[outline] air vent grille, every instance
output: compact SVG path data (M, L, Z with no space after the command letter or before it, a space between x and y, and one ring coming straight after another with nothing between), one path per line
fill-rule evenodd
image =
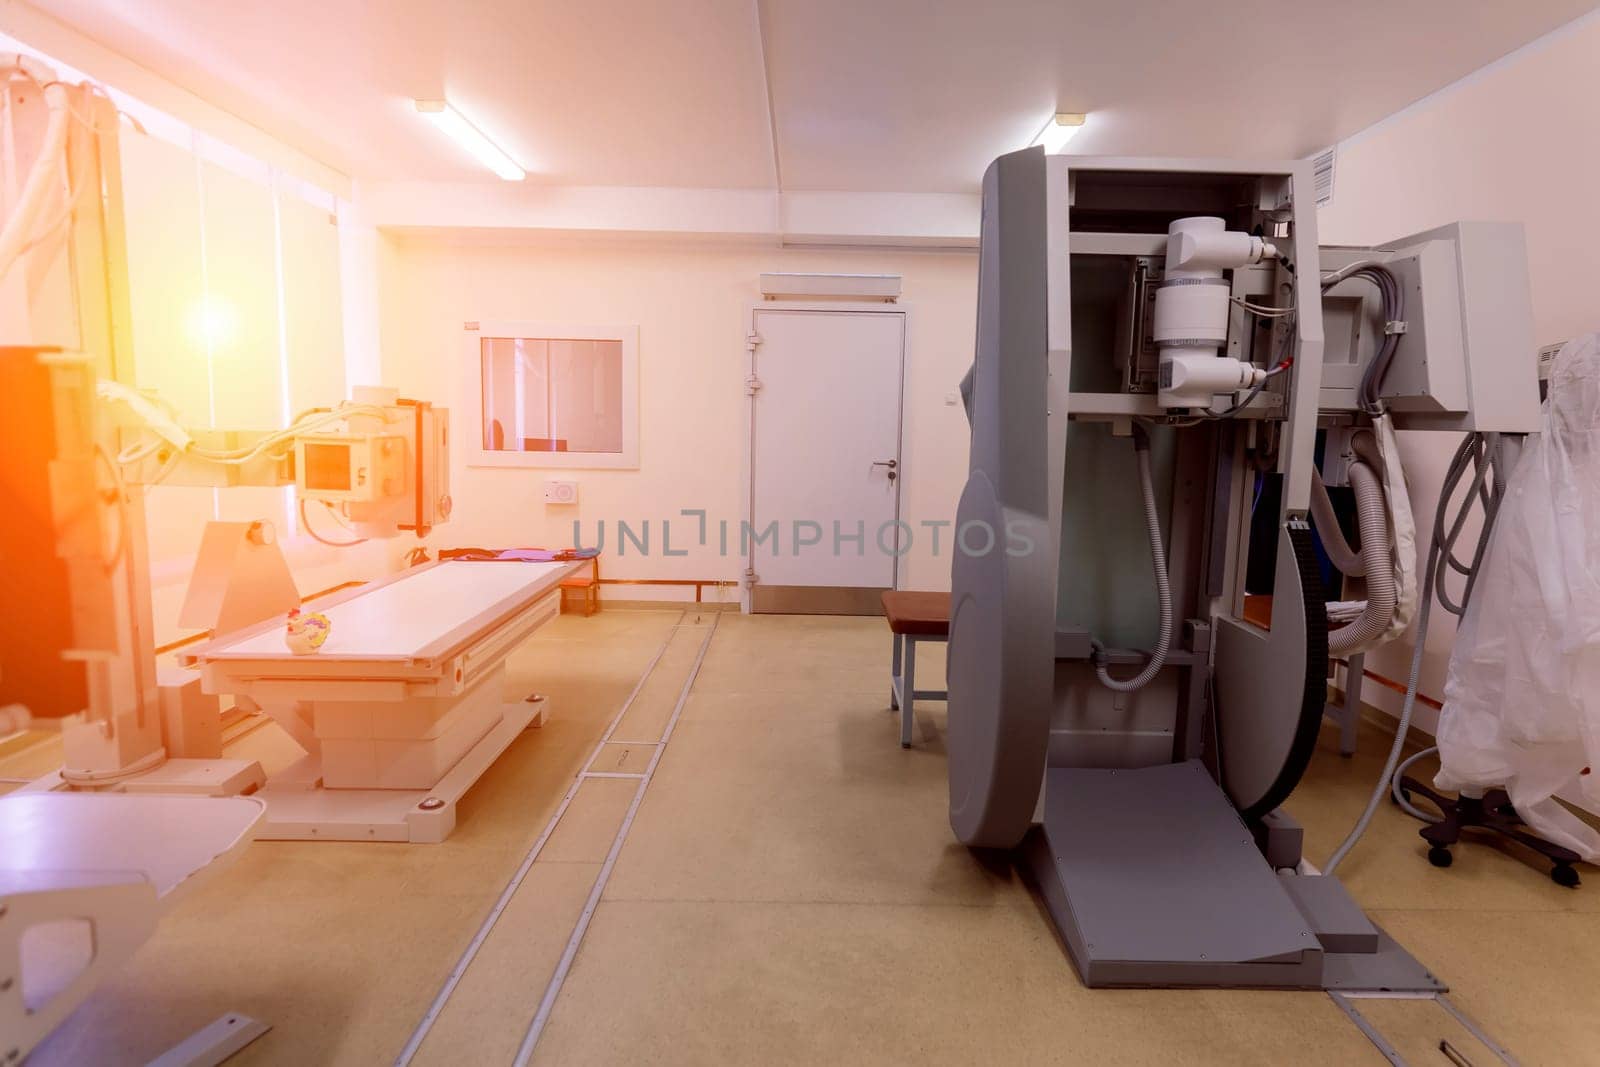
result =
M1316 202L1319 207L1328 205L1333 200L1336 162L1336 147L1331 147L1316 155L1312 160L1313 174L1313 186Z

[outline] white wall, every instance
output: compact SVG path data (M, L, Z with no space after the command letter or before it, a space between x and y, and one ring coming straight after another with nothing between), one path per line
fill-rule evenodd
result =
M966 253L796 251L735 244L590 239L496 244L440 237L385 235L379 261L385 382L463 410L478 401L466 393L462 363L476 356L463 322L496 319L638 325L639 330L641 466L637 471L551 471L466 467L464 448L452 449L455 516L430 539L436 546L566 546L572 542L572 518L583 521L584 540L592 543L598 519L608 520L603 575L621 578L686 578L736 581L744 565L735 553L721 557L714 542L683 557L661 556L659 525L685 509L705 509L709 523L726 518L735 532L742 513L741 474L744 452L746 332L763 270L903 274L908 327L902 514L911 522L952 518L966 474L968 431L961 407L945 403L972 359L977 256ZM934 558L927 538L918 537L901 571L907 588L948 589L949 557ZM652 556L616 553L615 520L652 521ZM573 478L581 485L579 507L545 506L542 497L546 477ZM685 593L624 586L607 593L624 600ZM674 550L690 541L697 520L678 518L673 527Z
M1519 220L1526 228L1536 343L1543 346L1600 328L1600 85L1600 15L1591 15L1560 29L1339 145L1335 199L1318 216L1324 243L1374 244L1459 219ZM1455 435L1410 434L1402 442L1419 525L1431 521L1443 472L1458 439ZM1439 698L1456 620L1436 607L1425 660L1423 693ZM1369 668L1404 682L1413 646L1397 642L1370 658ZM1381 706L1395 707L1398 697L1369 684L1366 699ZM1431 730L1435 717L1424 712L1421 724Z

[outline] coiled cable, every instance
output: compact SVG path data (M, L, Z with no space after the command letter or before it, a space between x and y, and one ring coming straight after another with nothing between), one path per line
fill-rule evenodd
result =
M1118 692L1134 692L1146 686L1164 667L1172 638L1174 613L1150 457L1150 442L1144 427L1135 424L1133 437L1159 606L1159 636L1149 659L1139 674L1127 679L1115 679L1110 676L1103 649L1097 646L1095 650L1094 668L1099 681L1108 688Z
M1425 821L1435 821L1408 803L1399 794L1398 779L1404 768L1437 749L1424 750L1401 765L1400 761L1418 695L1428 627L1436 588L1441 605L1454 614L1462 614L1469 599L1474 578L1491 534L1505 482L1500 471L1486 486L1486 476L1501 463L1498 435L1474 433L1464 438L1452 459L1441 488L1423 578L1421 602L1406 690L1394 739L1384 770L1357 822L1323 867L1323 874L1332 874L1366 832L1386 791L1391 793L1407 812ZM1484 518L1459 608L1444 590L1444 579L1454 559L1454 546L1475 499L1484 501ZM1475 469L1474 477L1454 521L1447 520L1451 500L1471 464Z

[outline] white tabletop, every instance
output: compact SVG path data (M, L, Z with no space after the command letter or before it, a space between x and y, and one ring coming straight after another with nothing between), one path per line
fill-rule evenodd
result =
M0 798L0 874L139 872L149 879L161 897L217 859L248 843L265 811L264 801L249 797L208 798L106 793L39 793L15 793Z
M518 600L531 601L557 584L573 566L565 562L482 562L452 561L415 570L327 607L309 606L327 616L331 624L328 639L312 658L410 659L418 657L459 630L515 605ZM233 659L294 658L286 647L281 624L232 642L220 641L197 651L197 659Z

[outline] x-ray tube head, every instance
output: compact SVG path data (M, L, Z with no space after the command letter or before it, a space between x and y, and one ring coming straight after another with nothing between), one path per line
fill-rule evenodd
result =
M1158 402L1167 409L1208 407L1216 395L1248 388L1264 378L1264 371L1240 361L1221 357L1217 353L1227 343L1231 290L1223 271L1254 264L1277 255L1275 246L1249 234L1227 230L1223 219L1216 217L1193 217L1176 220L1169 226L1165 276L1156 292L1152 324L1152 338L1161 351Z

